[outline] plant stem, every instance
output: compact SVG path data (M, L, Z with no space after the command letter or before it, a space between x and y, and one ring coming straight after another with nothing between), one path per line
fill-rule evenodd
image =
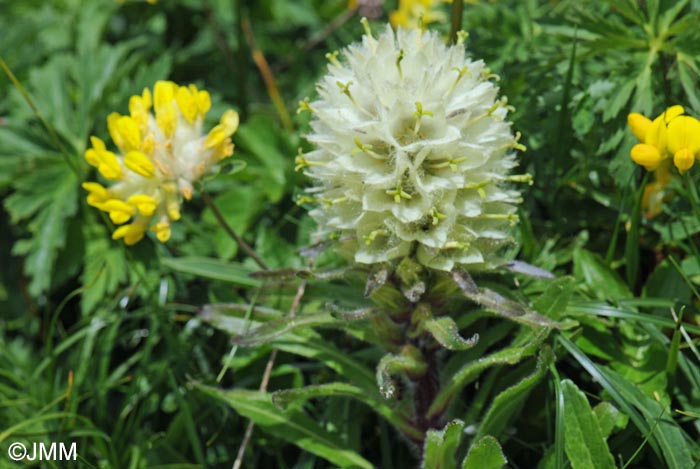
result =
M227 233L238 245L244 252L256 262L261 269L265 270L269 270L269 268L259 255L240 237L226 221L216 205L206 191L202 187L201 192L202 197L206 204L212 211L218 222Z
M279 91L275 78L265 57L262 52L258 47L252 29L251 24L248 18L242 19L242 28L244 36L252 55L253 60L258 68L263 79L268 94L276 110L282 124L287 132L293 132L293 124L283 99Z
M246 429L243 440L240 447L233 465L231 469L240 469L246 449L251 439L255 424L252 420L250 420ZM276 360L278 350L274 348L268 360L259 389L262 392L266 392L272 369ZM288 317L294 317L299 307L306 288L307 283L306 279L300 283L288 314Z
M16 77L2 57L0 57L0 67L23 97L43 126L49 133L51 138L59 151L60 151L66 162L70 168L75 174L80 181L84 178L79 167L68 152L53 128L46 120L29 94Z
M449 44L456 44L457 40L457 33L461 30L462 26L463 14L463 0L454 0L452 4L451 15L451 29L449 39Z

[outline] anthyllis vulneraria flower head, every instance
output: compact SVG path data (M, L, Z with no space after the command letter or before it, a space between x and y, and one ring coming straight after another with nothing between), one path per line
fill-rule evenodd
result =
M679 172L683 173L692 167L696 158L700 158L700 121L684 114L684 108L678 104L669 108L653 120L637 113L628 114L628 124L631 130L640 142L631 149L630 156L634 162L644 167L649 171L654 171L665 165L668 165L671 158Z
M437 33L399 28L396 34L389 26L375 39L364 22L367 32L361 41L344 49L342 62L335 54L329 54L328 74L318 83L319 99L313 102L303 101L300 108L312 111L311 133L306 137L317 149L297 156L297 170L302 169L316 183L299 202L316 204L310 213L318 223L322 235L338 235L351 251L357 263L371 264L412 256L424 266L447 271L459 264L471 269L490 267L499 262L495 252L510 239L510 227L517 221L516 204L521 202L520 193L509 186L511 181L530 181L528 175L508 176L516 165L514 149L523 149L505 118L509 109L505 98L497 99L498 89L490 80L493 76L483 62L467 59L463 45L446 46Z
M119 153L111 152L102 140L95 136L91 137L92 147L85 152L85 160L97 169L104 178L115 182L107 188L96 182L87 182L82 185L89 193L87 200L89 204L108 213L112 222L119 226L113 233L114 240L122 238L128 246L140 241L149 227L163 243L170 238L170 223L179 219L181 201L192 197L193 183L202 177L213 165L233 154L232 136L238 128L239 118L235 111L229 110L224 113L219 123L204 136L202 132L204 117L212 105L209 94L193 85L179 86L169 81L158 81L152 91L144 89L143 94L132 96L129 102L129 115L111 114L107 118L109 134Z

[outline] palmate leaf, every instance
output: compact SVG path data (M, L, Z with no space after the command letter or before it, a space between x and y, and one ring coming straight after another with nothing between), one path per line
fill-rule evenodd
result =
M276 437L289 442L328 461L334 465L343 468L374 468L372 464L354 451L346 447L338 437L321 426L302 411L292 408L282 411L273 404L271 394L259 391L241 390L222 390L199 384L195 384L196 388L208 395L224 402L230 406L238 413L254 422L257 426Z
M78 205L78 179L62 159L55 158L41 159L36 169L21 176L14 181L15 192L6 199L5 206L11 216L13 223L28 221L28 229L31 236L20 240L13 247L13 254L26 256L25 271L31 278L29 293L36 297L49 289L55 260L59 250L65 245L67 221L76 213Z

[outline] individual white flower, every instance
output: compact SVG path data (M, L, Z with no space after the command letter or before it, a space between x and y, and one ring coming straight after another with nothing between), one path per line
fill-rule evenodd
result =
M510 240L510 229L517 219L516 204L521 202L520 193L511 187L513 181L529 181L529 176L508 176L516 165L514 149L524 149L505 120L508 109L505 98L497 99L498 88L489 80L493 77L482 61L473 61L466 57L463 45L447 47L437 33L400 29L396 33L389 27L375 39L368 29L361 42L353 44L343 51L343 60L338 60L337 53L329 55L328 73L318 83L319 100L300 104L312 112L311 132L306 137L317 149L297 157L297 169L302 169L316 183L300 201L317 203L310 213L318 223L321 235L336 234L350 244L356 263L373 264L413 255L424 266L449 271L457 264L471 269L488 268L498 264L497 250Z
M92 147L85 152L85 161L98 169L103 178L117 182L107 189L97 182L87 182L82 185L89 193L87 200L89 204L108 213L113 223L120 225L113 233L113 239L123 238L127 246L140 242L149 227L163 243L171 237L170 223L179 219L181 199L191 199L194 183L210 170L212 166L233 154L233 145L230 138L237 129L240 118L234 110L226 110L220 121L206 136L202 132L204 117L212 105L207 91L197 89L194 85L179 86L169 81L158 81L154 87L153 97L148 89L130 98L129 105L130 114L123 116L113 112L108 117L108 128L110 135L121 154L116 154L109 150L101 139L91 136Z

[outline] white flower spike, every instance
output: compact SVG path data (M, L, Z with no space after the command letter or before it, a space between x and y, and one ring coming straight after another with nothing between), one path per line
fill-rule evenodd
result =
M338 234L353 254L356 262L366 264L380 263L411 256L427 267L450 271L456 264L472 270L495 267L499 262L498 249L510 240L510 229L517 220L516 205L521 202L520 192L511 187L513 182L529 181L529 176L508 176L516 165L515 150L524 150L505 118L509 108L505 98L497 99L497 87L489 80L492 76L482 61L472 61L466 57L463 45L447 47L436 32L400 29L396 33L389 27L375 39L368 30L361 42L353 44L343 51L344 61L332 54L327 74L318 84L319 99L302 107L313 113L312 132L306 137L317 149L297 157L297 169L301 169L316 183L301 200L316 203L310 214L318 222L321 235Z

